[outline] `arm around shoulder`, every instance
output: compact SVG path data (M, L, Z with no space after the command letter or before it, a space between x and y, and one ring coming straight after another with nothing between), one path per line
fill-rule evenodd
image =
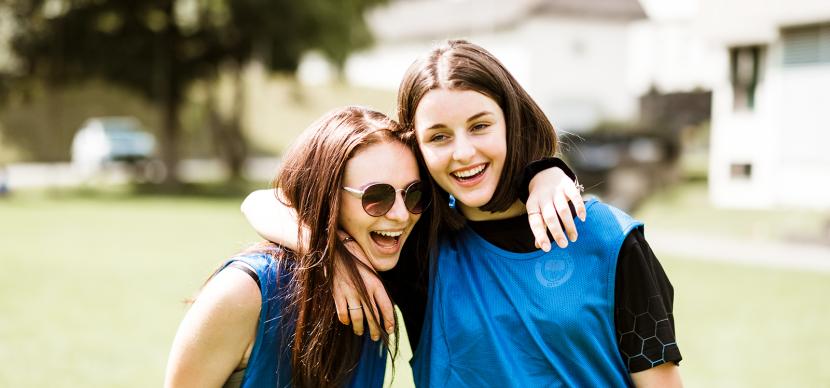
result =
M234 370L244 364L249 354L256 336L256 332L261 306L261 296L259 288L249 275L238 269L227 268L214 276L205 286L183 319L176 334L168 360L164 387L221 387Z
M292 209L279 201L277 197L280 193L275 189L268 190L258 190L249 194L243 202L240 209L257 234L268 240L282 245L290 249L296 250L298 246L297 233L299 228L296 215Z

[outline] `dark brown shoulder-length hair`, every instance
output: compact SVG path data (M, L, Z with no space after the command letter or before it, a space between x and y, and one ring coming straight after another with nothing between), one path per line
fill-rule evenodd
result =
M281 169L273 184L285 195L279 200L296 210L299 223L308 227L310 233L304 238L298 238L301 243L296 255L295 269L288 297L291 308L289 312L296 320L292 343L292 385L300 387L335 387L345 385L358 363L363 339L351 333L351 328L338 322L332 296L333 276L336 264L340 271L344 270L365 300L370 300L358 272L358 265L365 265L351 255L337 236L341 191L347 162L360 150L370 145L388 142L402 142L397 124L383 114L361 107L350 106L329 112L310 126L283 159ZM383 342L389 350L389 336L381 329ZM381 318L370 315L366 318L377 321Z
M517 200L524 169L528 163L543 157L556 155L557 149L557 136L553 126L541 109L498 59L478 45L462 40L448 40L412 64L407 70L399 87L397 98L398 119L410 143L415 139L414 128L415 113L421 99L432 89L465 90L476 91L494 100L502 110L506 121L507 153L503 170L493 197L480 209L492 212L506 211ZM448 209L448 193L433 183L433 205L440 213L440 218L452 229L459 229L463 224L463 218L458 212ZM424 163L421 153L415 152L420 164Z

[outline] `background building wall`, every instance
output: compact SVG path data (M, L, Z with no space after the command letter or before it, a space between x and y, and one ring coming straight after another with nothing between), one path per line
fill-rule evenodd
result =
M827 151L830 139L830 62L785 64L782 32L793 26L830 23L830 4L814 0L782 1L767 1L762 8L753 2L741 0L725 4L702 0L701 24L710 28L705 29L706 39L721 48L721 73L713 88L712 144L710 164L710 195L717 205L733 207L757 207L790 206L828 209L830 205L830 155ZM746 45L759 45L763 51L758 84L755 92L756 104L752 110L735 109L734 104L734 91L730 75L729 50ZM742 175L740 165L750 165L751 172Z

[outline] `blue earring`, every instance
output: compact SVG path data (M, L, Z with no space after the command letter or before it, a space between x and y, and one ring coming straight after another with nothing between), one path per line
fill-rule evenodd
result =
M455 209L456 207L456 199L453 195L449 195L449 206L451 209Z

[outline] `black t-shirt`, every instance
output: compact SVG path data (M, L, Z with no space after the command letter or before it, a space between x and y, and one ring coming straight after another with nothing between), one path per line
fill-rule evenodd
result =
M620 353L631 374L669 362L679 363L682 358L676 343L672 310L673 302L673 288L662 267L643 236L642 230L636 228L626 237L620 250L617 263L615 291L615 322ZM416 350L425 314L427 294L426 258L406 257L402 255L399 265L393 270L383 274L391 296L401 309L412 349ZM526 215L502 220L473 222L468 220L468 225L487 241L505 250L516 252L530 252L535 251L534 240Z

